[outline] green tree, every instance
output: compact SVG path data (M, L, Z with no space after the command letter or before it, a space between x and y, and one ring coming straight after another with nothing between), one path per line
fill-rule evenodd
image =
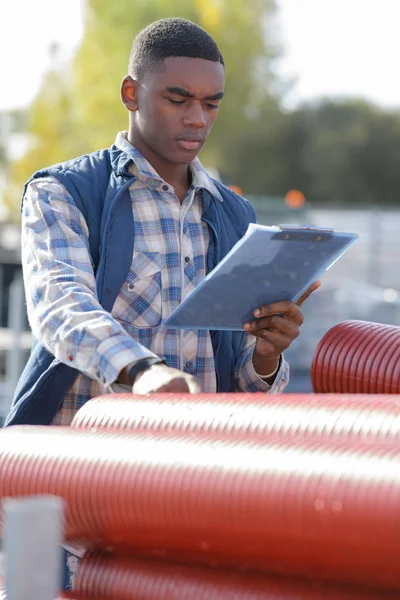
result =
M398 202L398 191L400 187L400 176L398 167L400 160L400 113L396 111L385 111L365 101L348 100L339 102L325 101L313 106L306 106L294 112L289 116L286 128L288 142L284 151L292 166L291 172L287 174L286 189L299 186L312 203L337 204L375 204L388 205Z
M277 55L277 48L270 41L270 31L275 10L274 0L204 0L120 0L113 2L106 0L86 0L85 36L69 69L60 69L56 62L45 79L40 92L32 107L29 131L31 143L28 153L13 166L8 202L11 209L20 203L15 193L32 172L41 167L109 145L113 142L117 131L125 129L127 125L127 114L119 99L120 82L126 73L129 54L133 38L147 24L159 18L178 16L193 20L205 28L217 41L225 58L227 74L226 95L217 123L201 158L205 164L221 169L235 182L237 178L232 160L233 148L240 155L240 141L248 129L255 126L254 116L270 105L270 90L275 81L272 69L273 60Z
M398 203L400 184L400 111L385 111L363 100L351 100L335 101L325 100L314 104L308 104L290 112L284 112L272 101L264 106L263 112L247 130L243 136L239 154L231 150L230 163L235 169L238 184L249 194L284 196L289 189L300 189L312 204L337 205L373 204L388 205Z

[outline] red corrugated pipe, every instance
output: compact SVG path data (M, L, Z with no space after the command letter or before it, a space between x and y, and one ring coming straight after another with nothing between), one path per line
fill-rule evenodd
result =
M328 583L314 582L273 577L251 573L242 573L220 569L209 569L152 560L134 559L130 557L120 557L110 554L95 553L84 557L78 568L73 593L77 599L94 600L101 598L105 600L386 600L398 598L397 592L356 588Z
M214 440L205 436L188 439L181 435L161 435L108 432L95 433L71 428L15 426L0 431L0 498L41 494L55 494L67 500L67 539L81 542L88 547L110 548L209 564L361 583L400 590L400 540L399 531L400 481L400 445L396 443L345 442L277 439L264 442L251 440Z
M93 431L118 430L135 433L168 434L180 434L187 438L205 435L217 439L248 439L264 441L274 437L300 437L304 439L341 440L348 442L353 438L357 441L400 441L400 396L329 395L291 394L272 395L260 394L153 394L146 396L120 395L110 394L88 401L77 413L71 425L76 428L87 428Z
M316 393L383 394L400 394L400 327L370 322L358 321L346 321L330 329L321 340L314 355L311 371L313 388Z

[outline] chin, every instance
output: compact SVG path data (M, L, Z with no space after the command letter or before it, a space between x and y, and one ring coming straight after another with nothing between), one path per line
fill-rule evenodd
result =
M198 148L198 149L191 151L185 150L187 151L182 151L178 153L174 153L176 157L176 163L179 164L189 164L198 156L201 151L202 147Z
M176 161L176 164L184 165L188 165L197 157L198 153L195 153L189 158L190 157L186 157Z
M202 149L204 145L204 143L198 147L192 150L185 149L181 148L175 143L167 145L169 146L163 148L162 156L166 158L170 162L177 165L188 165L198 156Z
M181 153L174 152L167 155L169 161L174 164L179 165L189 165L197 156L199 152L197 151L193 151L195 152L179 152Z

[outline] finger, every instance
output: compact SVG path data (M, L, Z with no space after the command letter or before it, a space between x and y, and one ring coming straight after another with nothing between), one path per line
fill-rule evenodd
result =
M274 313L270 315L268 314L265 315L263 314L255 321L250 322L250 324L256 323L268 318L268 319L272 319L283 318L288 321L292 322L299 326L303 323L304 319L303 314L299 306L291 302L290 303L290 309L286 311L280 310L278 314L276 314L277 311L272 310L268 307L274 307L274 305L265 305L265 306L260 308L259 310L267 312L274 311ZM244 326L246 330L251 331L253 327L247 328L247 322ZM272 327L268 326L264 327L267 329ZM275 305L282 304L284 303L276 303ZM284 314L284 317L280 316Z
M154 393L189 393L189 387L184 377L179 377L172 380L166 381L162 383L157 384L154 380L152 381L142 379L136 383L133 387L133 393L141 395L149 394Z
M165 387L168 388L164 391L175 393L173 394L186 394L190 392L189 383L186 379L185 377L177 377L177 378L170 381L168 383Z
M289 337L272 331L266 330L262 330L254 333L255 336L267 342L270 346L272 351L279 355L291 345L293 339Z
M255 310L253 314L257 319L259 318L276 315L286 314L290 314L298 308L296 304L289 300L282 300L284 301L275 302L270 304L264 305Z
M201 388L198 382L195 378L191 378L188 383L189 391L190 394L197 394L202 392Z
M314 284L297 300L296 305L300 307L303 303L306 299L307 300L310 295L320 287L321 283L321 281L317 280L319 281L314 282Z
M267 317L250 323L250 327L245 329L252 333L265 329L286 335L294 340L299 334L299 327L301 324L301 322L297 323L292 320L277 316Z

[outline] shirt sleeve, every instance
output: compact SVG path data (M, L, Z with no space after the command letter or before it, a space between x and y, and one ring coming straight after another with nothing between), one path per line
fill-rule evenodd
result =
M29 184L24 198L22 220L22 262L29 322L34 336L60 361L73 367L108 386L116 380L120 371L129 364L143 358L155 356L152 352L131 338L117 321L100 305L97 295L95 278L89 245L89 231L85 220L65 187L54 178L41 178L33 181Z
M270 385L256 373L253 365L252 358L255 347L256 339L254 335L248 334L244 349L237 362L235 369L235 392L263 392L275 394L282 392L286 386L289 380L289 365L286 361L283 355L282 356L280 367L275 376L274 383Z

